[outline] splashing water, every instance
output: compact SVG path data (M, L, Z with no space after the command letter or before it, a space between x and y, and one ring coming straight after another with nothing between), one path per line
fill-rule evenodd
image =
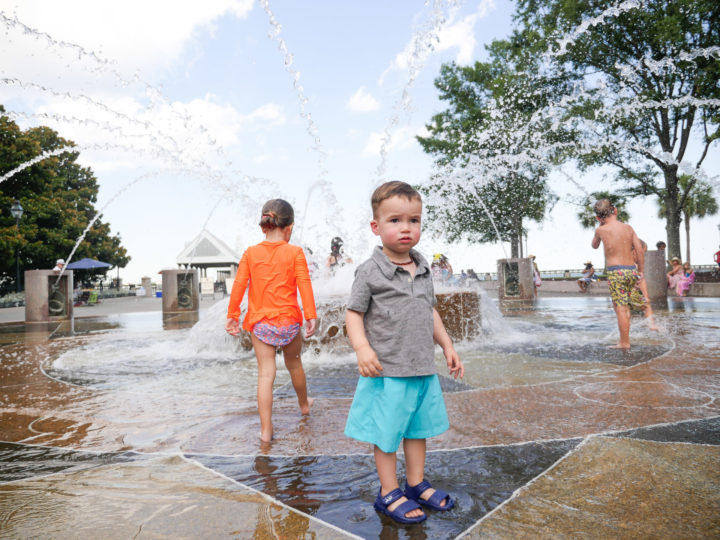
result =
M376 171L376 186L384 182L384 177L387 167L388 148L392 138L391 131L399 123L401 111L410 112L411 105L410 90L414 84L417 77L423 69L425 61L434 50L434 45L438 39L438 35L447 19L445 12L453 8L458 8L462 3L458 0L438 0L433 3L432 17L413 35L411 49L407 55L408 65L408 78L403 88L400 98L393 107L395 111L388 121L384 130L379 153L381 159Z

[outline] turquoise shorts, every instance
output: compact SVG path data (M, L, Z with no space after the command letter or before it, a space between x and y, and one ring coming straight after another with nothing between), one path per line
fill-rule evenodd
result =
M376 445L384 452L389 453L396 452L402 439L423 439L441 434L449 428L449 423L439 380L437 375L408 377L360 377L348 417L344 433L349 437Z

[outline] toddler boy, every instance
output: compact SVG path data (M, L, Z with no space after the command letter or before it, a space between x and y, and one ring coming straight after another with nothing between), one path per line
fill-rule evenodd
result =
M380 237L382 245L375 248L371 257L357 268L346 315L346 329L357 358L360 377L345 429L346 436L374 444L375 461L381 487L374 504L375 509L402 523L417 523L427 518L420 505L440 511L451 510L455 501L445 492L433 489L424 478L426 438L440 434L450 428L434 360L434 341L441 346L451 374L463 377L464 367L436 310L432 275L427 261L413 248L420 240L422 203L419 193L407 183L395 181L385 183L376 189L371 198L373 218L370 224L374 234ZM400 490L396 474L396 452L402 440L406 464L405 491Z

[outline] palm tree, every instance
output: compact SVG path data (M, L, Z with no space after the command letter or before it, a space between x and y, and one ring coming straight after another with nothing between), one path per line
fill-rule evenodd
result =
M617 218L621 221L627 223L630 217L626 207L627 202L625 196L604 191L599 192L594 192L585 197L581 203L581 210L577 215L582 227L589 229L593 229L598 225L593 208L595 202L602 199L608 199L611 203L618 211Z
M680 198L682 215L685 223L686 241L686 262L690 262L690 217L702 218L711 215L715 215L719 209L718 204L713 195L711 186L705 182L698 180L692 181L694 176L682 174L678 180L678 185L680 189ZM664 203L665 197L658 198L659 210L658 215L661 219L666 217L667 211Z

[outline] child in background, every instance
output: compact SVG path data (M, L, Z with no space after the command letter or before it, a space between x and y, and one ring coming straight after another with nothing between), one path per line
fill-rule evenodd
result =
M682 276L678 282L676 286L676 294L679 296L686 296L689 289L692 284L695 280L695 274L690 264L687 261L683 266L683 271Z
M290 374L302 415L309 414L311 402L307 395L306 379L301 360L302 342L300 332L303 316L297 301L297 292L299 288L307 324L306 337L312 336L316 328L316 313L312 287L307 264L302 248L288 244L294 226L294 212L292 206L282 199L273 199L264 204L259 225L266 237L265 241L248 248L242 256L231 292L225 329L230 334L234 336L240 333L239 323L240 307L245 291L249 286L247 311L242 328L251 333L252 341L258 364L258 376L257 397L261 428L261 441L269 442L273 437L272 414L272 391L276 373L276 347L282 347L285 364Z
M645 308L645 300L641 292L636 286L639 280L643 280L645 250L632 227L619 221L617 217L617 210L608 199L600 199L594 206L596 218L600 224L596 230L591 243L592 247L596 249L603 244L607 268L609 291L617 319L618 328L620 337L618 343L614 348L629 349L630 345L629 335L630 327L631 305L641 309Z
M374 444L375 462L381 486L374 504L375 509L402 523L418 523L427 518L420 505L443 512L454 507L454 500L445 492L434 489L424 477L426 438L438 435L448 429L449 424L434 359L434 341L442 347L450 373L463 378L464 367L434 306L436 302L431 271L425 259L413 248L420 240L422 205L420 194L407 183L394 181L377 187L371 198L373 213L371 228L383 244L374 249L371 257L357 268L346 315L347 332L357 356L360 376L345 428L346 436ZM406 465L406 481L404 491L400 490L396 474L397 448L402 440Z

